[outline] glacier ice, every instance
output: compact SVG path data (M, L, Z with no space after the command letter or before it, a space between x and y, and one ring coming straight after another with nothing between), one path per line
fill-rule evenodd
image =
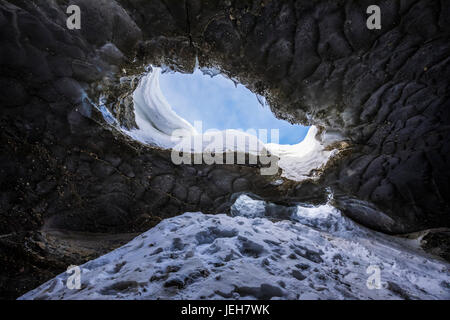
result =
M242 194L234 209L234 217L223 214L205 215L200 212L188 213L165 220L122 247L81 266L81 290L70 290L65 285L69 275L65 272L24 295L19 299L407 299L450 299L449 272L450 265L421 251L414 240L390 236L372 231L356 224L341 215L339 211L330 205L315 207L299 207L293 211L293 219L277 221L262 216L264 203ZM366 285L369 278L368 270L373 267L380 268L381 289L371 289Z
M329 159L333 157L337 153L337 149L327 150L325 143L317 140L318 128L314 126L311 126L305 138L299 143L295 145L282 145L271 143L265 145L268 150L273 154L279 157L278 165L282 170L282 177L296 181L300 181L305 179L314 178L313 172L325 166Z
M316 178L314 172L325 165L331 157L335 155L337 150L326 150L327 143L318 139L318 128L313 126L309 130L304 140L296 145L281 145L274 143L264 143L265 139L244 131L234 130L209 130L203 133L200 122L193 126L175 112L165 98L160 88L159 79L162 68L152 67L147 75L143 77L134 93L133 98L135 109L135 118L138 128L124 131L135 139L144 143L168 149L172 149L190 153L214 152L215 153L232 152L236 151L256 155L264 154L268 151L275 156L279 157L278 165L282 170L282 177L293 180L300 181L305 179ZM216 74L217 70L213 70L212 76ZM207 72L206 68L201 71ZM261 101L262 97L257 97Z

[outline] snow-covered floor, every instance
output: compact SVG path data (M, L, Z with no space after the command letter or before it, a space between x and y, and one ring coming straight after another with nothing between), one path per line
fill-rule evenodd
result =
M164 221L122 247L81 266L81 289L70 290L65 286L69 274L64 273L24 295L19 299L450 299L449 264L431 257L420 251L416 241L384 235L361 227L341 215L339 211L329 204L316 207L299 206L287 208L253 199L246 195L241 195L232 208L232 215L206 215L199 212L187 213ZM366 282L376 274L377 267L380 271L381 289L369 289ZM287 221L274 218L287 217Z

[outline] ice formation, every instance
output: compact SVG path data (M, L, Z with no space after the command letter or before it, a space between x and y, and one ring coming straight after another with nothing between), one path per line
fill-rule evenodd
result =
M280 158L278 165L282 170L282 177L298 181L309 178L313 178L312 172L325 165L330 158L335 154L336 150L325 150L325 144L317 139L318 128L312 126L303 141L295 145L281 145L273 143L265 144L254 135L239 130L209 131L202 133L201 124L193 126L175 112L165 98L160 88L159 79L162 68L152 67L152 71L141 79L139 86L134 93L135 117L138 128L126 132L135 139L147 144L155 145L164 148L193 153L211 152L218 153L238 151L257 155L264 153L268 150L274 155ZM217 71L210 74L212 76L216 75Z
M134 92L133 98L135 109L135 118L138 128L127 132L132 137L144 143L158 146L163 148L179 150L180 151L200 153L208 151L218 153L222 152L237 151L254 154L259 154L264 151L264 144L255 136L245 132L236 130L227 130L223 131L213 130L209 130L203 133L201 122L193 126L175 112L165 98L160 88L159 79L161 72L161 68L153 67L151 72L142 78L137 89Z
M81 289L67 289L66 282L69 275L64 273L22 296L20 299L450 299L449 264L429 256L420 250L415 241L381 234L357 225L341 215L339 211L328 204L316 207L293 207L286 211L280 206L272 207L262 200L253 200L249 195L241 195L233 207L233 217L224 214L206 215L199 212L184 214L164 221L120 248L81 266ZM291 219L285 220L271 219L279 210L291 213ZM379 269L380 280L378 290L371 281L372 271Z
M273 154L280 158L278 165L282 170L282 176L289 179L297 181L313 177L312 172L324 166L333 155L336 154L337 150L326 150L324 143L317 139L318 130L316 126L311 126L305 138L299 143L295 145L282 145L270 143L266 144L266 148Z
M142 78L137 88L134 92L133 97L136 123L140 129L131 131L137 139L143 142L157 145L164 148L171 148L183 138L198 134L194 127L188 122L179 116L174 112L162 93L160 88L159 77L161 72L161 68L153 68L152 72ZM177 135L172 134L176 131Z

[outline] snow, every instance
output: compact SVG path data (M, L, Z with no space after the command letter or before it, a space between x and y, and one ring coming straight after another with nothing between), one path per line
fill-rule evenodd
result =
M70 290L65 285L69 274L63 273L21 297L20 299L405 299L450 299L449 264L427 255L418 248L416 242L371 231L356 224L344 217L330 204L314 207L297 206L285 207L254 199L249 195L242 194L232 207L232 215L206 215L199 212L185 214L165 220L122 247L81 266L81 289ZM366 273L370 268L380 268L381 289L369 289L366 283L371 274ZM277 219L287 215L288 219Z
M337 150L326 150L326 146L331 142L326 139L318 140L318 128L312 126L304 140L296 145L281 145L274 143L263 144L264 137L260 140L256 135L238 130L210 130L203 133L201 122L195 123L193 127L188 121L177 115L165 98L160 88L159 79L162 68L152 67L147 75L143 77L133 95L135 110L135 117L138 128L123 131L140 142L168 149L172 149L189 153L201 153L205 152L214 153L235 152L235 151L257 155L266 155L267 149L272 154L280 158L278 165L282 170L282 177L297 181L317 178L315 172L326 164L330 158L336 154ZM216 76L219 70L202 68L201 71L212 76ZM259 101L264 104L262 97L258 97ZM334 137L332 142L338 138Z
M296 181L301 181L310 178L316 178L318 177L313 175L314 171L325 166L329 159L337 153L337 150L326 150L326 144L317 139L318 128L314 126L311 126L304 140L295 145L282 145L270 143L266 144L266 148L273 154L280 158L278 165L282 170L282 177Z
M352 222L341 215L340 211L335 208L329 204L319 206L315 207L311 207L297 206L296 211L292 217L293 220L301 223L305 225L313 227L320 230L327 231L338 231L343 230L347 228L352 227Z
M266 202L262 200L254 200L247 195L243 194L235 201L231 208L231 214L235 216L239 216L238 215L249 218L264 217L266 212Z
M266 151L265 145L255 136L242 131L231 129L222 131L216 130L209 130L202 134L194 135L189 138L182 139L177 145L173 146L173 149L191 153L195 152L198 153L207 152L218 153L238 151L255 155L259 155Z
M133 98L135 110L135 118L138 129L124 130L129 135L140 142L168 149L172 149L192 153L213 152L218 153L238 151L253 154L260 154L265 151L264 144L255 136L245 132L237 130L227 130L223 131L215 130L209 130L203 133L201 122L195 123L193 127L191 124L176 113L169 104L161 91L159 80L161 73L161 68L153 67L147 75L143 77L134 93Z
M134 91L133 98L135 114L135 121L139 128L138 130L132 130L131 132L136 139L145 143L154 144L164 148L170 148L174 146L176 142L185 137L198 134L194 127L188 122L175 113L161 92L159 81L159 77L161 72L161 68L153 68L152 72L142 78L136 90Z

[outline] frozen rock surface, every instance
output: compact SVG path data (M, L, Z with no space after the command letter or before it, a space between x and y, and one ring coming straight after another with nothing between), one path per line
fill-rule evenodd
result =
M233 207L234 217L223 215L206 215L199 212L187 213L164 221L124 246L81 266L81 290L71 290L65 287L69 274L64 273L24 295L20 299L259 299L450 299L449 264L435 259L420 251L413 240L393 237L371 231L354 224L329 204L313 208L297 207L292 216L293 220L272 221L264 217L269 210L263 210L268 204L242 195ZM378 267L380 271L380 289L369 289L367 283Z

